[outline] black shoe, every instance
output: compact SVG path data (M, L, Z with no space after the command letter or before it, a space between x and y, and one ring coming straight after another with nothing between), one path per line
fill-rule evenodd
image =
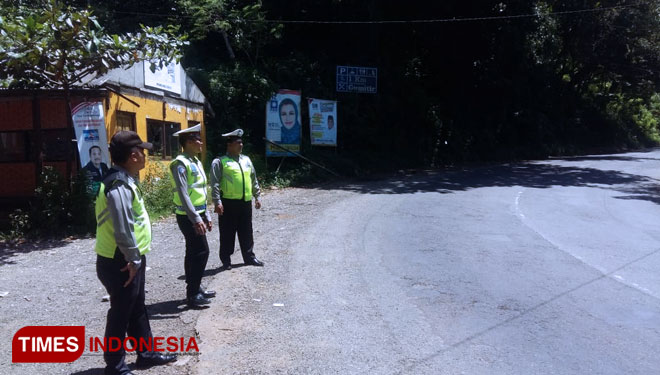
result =
M138 354L135 364L137 368L147 368L149 367L163 365L177 360L177 356L174 354L159 354L152 352Z
M232 268L231 264L229 263L225 263L227 264L223 264L222 267L223 270L231 270Z
M252 258L252 259L244 263L247 265L251 265L254 266L263 267L264 265L265 264L256 258Z
M200 286L199 293L205 298L212 298L216 296L216 292L211 290L205 290L201 287Z
M188 306L193 307L202 307L202 306L210 304L211 302L210 300L206 298L200 293L199 293L192 297L188 297L187 302Z

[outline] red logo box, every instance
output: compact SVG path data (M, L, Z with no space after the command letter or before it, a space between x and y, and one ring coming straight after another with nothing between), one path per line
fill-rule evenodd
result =
M26 326L17 331L12 340L12 363L68 363L77 360L84 351L85 326Z

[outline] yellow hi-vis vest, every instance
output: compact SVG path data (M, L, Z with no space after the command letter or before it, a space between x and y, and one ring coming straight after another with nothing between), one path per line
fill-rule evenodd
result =
M117 245L115 238L115 232L107 205L106 187L105 180L100 186L99 192L96 200L95 209L97 224L95 252L101 256L113 259ZM134 230L134 234L140 254L143 255L149 251L152 237L151 232L151 223L141 195L137 186L132 181L125 181L133 194L132 206L133 216L135 221ZM121 179L113 179L110 185L121 183Z
M183 155L179 155L172 163L179 161L184 165L187 171L187 191L196 212L200 213L206 211L207 195L207 179L201 162L195 157L195 161L193 162ZM173 201L175 205L175 214L186 215L182 202L172 175L171 165L170 163L169 176L173 192Z
M247 163L249 159L245 157L241 158L239 155L239 162L225 155L221 158L222 168L222 177L220 187L222 194L222 198L229 199L233 199L251 201L252 199L251 163Z

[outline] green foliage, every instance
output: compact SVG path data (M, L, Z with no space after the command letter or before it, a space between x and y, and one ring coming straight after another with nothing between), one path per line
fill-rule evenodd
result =
M238 50L243 58L247 59L255 67L259 62L261 50L273 40L281 37L283 26L279 24L273 25L265 21L266 16L263 10L261 1L239 0L178 0L179 8L194 21L188 26L194 39L202 40L217 33L221 35L228 55L232 60L236 58L234 49Z
M291 164L281 168L280 172L276 172L273 167L270 171L263 170L265 171L258 176L262 188L271 187L275 187L282 188L294 186L299 186L322 181L328 178L327 174L324 175L312 166L299 160L290 160L284 162Z
M156 220L173 213L172 191L171 182L169 181L167 168L163 164L154 162L149 164L144 180L140 182L140 188L144 195L145 206L152 220Z
M18 5L0 14L0 86L7 88L22 88L26 87L47 88L67 88L91 75L105 73L110 69L122 66L130 66L138 61L145 60L150 61L153 69L177 58L181 47L186 44L185 37L175 35L177 28L172 26L166 27L159 26L153 27L143 26L139 32L120 35L106 33L90 10L79 10L63 5L62 1L50 0L30 7L23 5Z
M215 108L222 108L209 123L209 130L207 134L207 144L212 155L217 155L224 152L224 141L221 137L222 133L233 130L240 127L246 131L245 137L253 143L262 144L259 137L263 135L263 115L266 101L271 97L275 86L257 69L236 63L225 66L210 73L207 77L207 83L209 88L208 99ZM250 147L246 146L246 153Z
M91 193L93 189L87 174L83 171L75 175L69 187L61 175L53 167L45 166L43 170L38 187L35 191L35 198L32 203L29 210L17 210L10 215L10 227L8 232L3 235L4 239L13 240L29 237L38 238L57 236L94 234L96 227L94 207L95 196ZM144 195L145 204L151 218L155 220L168 215L173 212L171 187L165 166L159 163L151 163L145 179L139 186Z
M263 156L253 155L251 159L256 169L260 185L264 188L273 186L280 188L313 184L337 179L338 177L300 158L290 157L283 160L279 158L273 158L266 161ZM310 159L342 177L364 177L369 174L383 170L391 170L392 166L380 168L363 169L364 165L369 165L369 161L362 165L354 158L354 154L340 155L332 148L316 148L307 150L306 156Z
M24 210L18 209L9 215L10 223L10 228L8 233L3 237L8 240L15 241L20 239L25 238L32 228L32 224L29 213Z
M96 223L94 213L93 201L94 197L89 194L89 179L83 171L74 176L69 187L60 173L52 167L45 166L40 177L38 186L35 190L35 197L27 211L19 210L10 215L10 228L9 237L15 239L22 237L44 237L68 235L84 235L94 232Z
M37 235L50 235L56 233L62 229L63 225L67 220L67 208L64 204L69 201L69 193L62 175L52 167L48 166L44 166L39 182L35 191L35 200L31 212L31 219L34 224L33 227Z
M338 1L312 2L300 0L147 0L127 2L119 0L69 0L56 2L91 6L118 36L114 37L91 21L74 17L49 19L39 11L24 11L26 2L15 0L0 12L4 44L0 44L0 61L12 54L17 61L30 60L25 66L0 69L0 75L26 80L37 70L57 75L58 59L82 47L75 43L64 48L50 49L73 35L93 43L83 53L102 50L105 41L115 47L133 43L119 35L137 30L137 24L151 25L150 34L168 33L169 24L180 25L193 39L183 61L189 74L205 94L216 116L207 120L207 150L212 157L225 151L220 134L238 127L246 129L245 150L254 160L264 152L264 103L279 88L302 89L303 96L339 100L337 155L329 160L310 146L305 104L301 109L303 124L303 153L346 175L361 175L374 171L476 160L498 160L543 157L549 155L646 146L659 142L657 94L660 90L660 0L586 2L551 0L520 2L482 0L476 1L408 2L404 8L398 1ZM336 65L373 66L379 68L378 93L374 95L339 93L335 90ZM264 181L280 185L298 182L297 175L317 173L287 159L279 174L271 176L262 168ZM365 21L446 19L475 17L461 22L395 23L288 23L284 21ZM130 51L151 51L153 46L144 45L119 50L130 61ZM46 37L49 26L65 37L61 41ZM52 7L54 0L41 0L43 10ZM164 39L152 38L156 46L165 46ZM172 56L167 48L159 53ZM76 67L62 72L82 71Z
M628 142L634 146L649 146L660 142L660 130L658 127L658 114L657 109L659 105L658 94L654 94L647 104L643 98L632 98L620 93L613 96L606 106L607 113L611 121L621 124L628 124Z
M96 220L94 204L98 187L90 179L88 175L84 170L80 170L72 179L68 192L68 202L65 202L67 219L68 230L75 234L90 234L95 233L96 227Z

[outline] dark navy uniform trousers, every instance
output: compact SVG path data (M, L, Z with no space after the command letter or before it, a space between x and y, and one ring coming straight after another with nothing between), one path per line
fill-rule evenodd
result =
M206 267L209 255L209 249L206 235L198 235L195 231L193 225L186 215L177 215L177 222L180 229L184 236L186 245L186 249L184 261L184 267L186 283L186 292L188 299L199 293L203 274ZM204 214L202 217L205 220Z
M128 264L120 250L116 249L114 259L97 256L96 268L98 277L110 296L110 308L108 312L105 333L106 343L109 343L109 337L119 338L123 344L126 333L138 341L141 337L147 342L152 336L150 325L145 304L145 280L146 258L143 254L141 258L141 266L129 286L123 287L129 276L129 271L120 271ZM125 362L125 351L122 344L119 351L113 352L108 351L107 344L104 354L106 365L105 374L124 374L130 371Z
M252 202L250 201L227 199L222 198L223 211L223 215L218 215L220 238L220 259L223 265L230 265L230 255L234 252L236 234L238 234L239 242L243 259L245 263L251 262L255 257L253 250L254 243L253 239L252 216Z

